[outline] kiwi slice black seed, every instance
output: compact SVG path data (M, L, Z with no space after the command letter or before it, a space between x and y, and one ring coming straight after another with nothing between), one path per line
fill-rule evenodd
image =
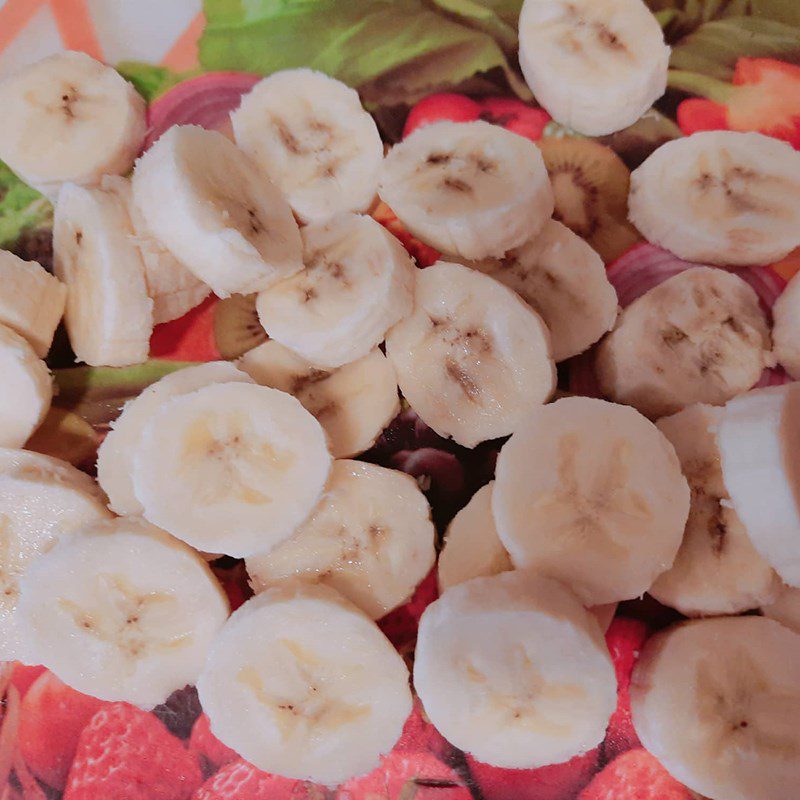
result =
M217 348L224 359L235 359L266 341L268 337L259 320L256 308L256 294L242 295L236 294L218 302L214 310L214 337Z

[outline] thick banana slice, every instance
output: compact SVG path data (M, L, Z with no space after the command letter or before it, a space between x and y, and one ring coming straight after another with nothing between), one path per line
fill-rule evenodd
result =
M17 612L20 579L31 564L43 553L52 547L59 537L90 523L112 517L105 506L105 498L89 476L63 461L24 450L0 449L0 660L23 659L24 629L20 629Z
M147 360L153 325L152 301L148 296L142 259L134 241L130 219L124 205L114 192L65 184L60 192L54 220L54 272L67 286L65 323L72 347L78 359L92 366L121 366L141 363Z
M754 548L728 497L722 475L716 438L716 430L723 413L722 409L704 405L694 405L677 414L659 420L657 426L674 447L691 490L691 505L682 543L672 567L657 578L649 591L659 602L676 609L687 616L704 616L718 614L735 614L764 605L774 600L781 585L775 572Z
M169 374L147 388L137 397L125 404L119 417L111 425L111 429L98 450L97 467L98 480L109 499L109 507L116 513L122 515L141 515L144 509L135 496L133 481L133 469L134 455L142 436L143 430L155 413L171 398L193 392L205 386L218 383L241 382L252 382L249 376L228 362L212 362L186 368Z
M385 160L379 194L411 233L440 251L471 259L502 256L507 251L524 243L540 230L554 210L554 195L540 151L530 140L487 122L478 121L466 123L441 122L421 127L390 151Z
M109 701L123 700L147 709L163 702L174 691L196 681L212 641L230 613L226 595L201 557L183 544L137 518L119 518L108 523L86 523L76 536L58 543L33 563L22 578L18 617L26 627L26 646L33 663L42 663L66 683L81 692Z
M461 265L439 262L417 274L414 313L389 331L386 341L387 356L394 365L402 393L421 418L438 433L471 448L482 441L511 434L536 405L547 401L555 387L555 372L548 329L540 317L510 289L494 279Z
M767 617L775 620L797 633L800 633L800 589L788 586L782 586L775 600L761 608L762 614Z
M404 473L359 461L340 460L334 462L325 493L313 513L288 540L266 554L247 559L246 564L252 587L258 592L287 579L296 577L330 586L376 620L409 599L416 587L430 571L435 560L435 530L431 520L428 503L415 480Z
M414 684L430 720L448 741L485 763L508 768L530 768L563 762L596 746L604 737L607 724L616 703L616 679L599 625L571 592L555 581L525 572L513 571L490 577L476 578L449 589L424 611L420 623L414 666Z
M617 294L606 276L605 266L599 255L582 239L560 222L550 219L535 237L520 247L510 251L501 259L465 262L470 266L490 275L516 291L530 306L540 314L550 330L554 360L558 362L582 353L613 328L618 312Z
M312 510L323 492L331 461L323 429L293 396L270 388L244 383L223 383L204 387L163 403L143 429L134 458L134 490L148 520L202 551L243 557L266 552L291 535Z
M38 358L30 344L18 334L0 323L0 374L4 375L0 397L0 447L22 447L43 420L50 406L53 394L52 378L45 362Z
M793 379L800 379L800 272L789 281L789 283L774 304L772 310L774 325L772 334L774 346L773 351L778 362Z
M655 418L676 412L693 403L719 405L756 384L764 368L773 365L768 322L754 290L738 276L719 269L696 267L679 273L642 295L622 312L615 330L600 344L594 366L602 392L615 401L632 405L648 416Z
M367 210L375 198L383 155L383 144L373 117L362 108L358 93L339 81L310 69L293 69L274 73L257 84L243 99L240 108L230 116L236 143L253 159L282 191L297 216L305 222L323 221L341 212L361 212Z
M132 180L134 200L153 236L221 298L234 293L247 294L262 290L299 271L302 267L300 234L291 210L279 191L241 151L221 133L192 126L175 126L167 131L138 162Z
M540 104L561 124L589 136L601 136L623 129L637 121L665 91L670 52L658 22L642 0L525 0L519 19L519 61L526 81Z
M412 311L416 267L398 240L371 217L347 214L326 222L305 227L302 232L306 268L302 271L259 295L257 302L258 317L269 336L318 366L334 368L361 358L382 342L388 329Z
M634 671L630 691L634 726L645 748L656 756L672 775L694 791L717 800L771 800L795 798L800 779L800 728L797 723L800 705L800 636L771 619L750 616L685 622L651 638L645 646Z
M328 587L302 585L275 587L252 599L235 612L217 638L197 685L202 705L208 715L214 735L260 769L289 777L333 785L377 767L380 755L389 751L397 740L412 709L408 670L403 660L373 622Z
M238 366L258 383L293 394L320 423L328 436L331 453L334 458L347 458L364 452L372 446L389 423L400 411L397 381L392 365L378 348L358 360L332 371L320 370L277 342L270 340L248 352L237 361Z
M655 578L671 566L679 548L689 510L690 492L673 447L656 427L632 408L585 397L568 397L536 409L499 452L492 505L499 536L517 568L535 568L568 584L587 605L603 604L640 596L651 586Z
M632 174L629 201L630 219L648 240L669 250L685 260L714 264L749 266L777 262L800 244L800 155L787 143L756 133L714 131L698 133L663 144Z
M0 130L0 158L27 182L33 184L52 199L57 197L61 182L71 182L86 185L97 185L104 174L124 174L129 171L144 141L146 130L144 99L116 71L79 52L66 52L49 57L23 69L0 83L0 99L4 120Z

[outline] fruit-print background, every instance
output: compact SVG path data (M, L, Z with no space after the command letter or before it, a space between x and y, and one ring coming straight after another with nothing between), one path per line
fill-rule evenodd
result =
M62 48L81 49L118 67L152 103L150 143L171 124L192 122L225 130L228 113L259 76L283 68L310 64L357 87L389 143L417 125L436 119L484 119L541 142L557 195L557 216L601 252L623 305L688 265L645 243L626 221L627 176L660 142L704 129L756 130L800 145L800 4L795 0L648 0L673 47L668 93L656 109L630 129L598 141L581 138L553 123L528 94L515 63L517 0L308 0L301 2L201 0L0 0L0 76ZM179 691L151 713L82 696L40 667L6 664L0 670L0 800L60 798L67 800L281 800L285 798L336 798L340 800L685 800L696 796L674 780L640 744L631 723L627 687L641 645L653 631L681 617L647 597L621 604L606 636L619 680L619 703L600 747L565 764L515 772L486 766L455 750L430 726L418 704L397 745L375 772L332 790L260 773L213 738L192 687ZM98 444L123 402L166 373L190 362L235 357L265 339L250 298L210 299L182 319L155 328L149 363L126 369L77 367L62 331L49 358L59 389L53 410L28 447L66 459L91 472ZM409 410L404 410L364 458L414 474L431 502L439 532L476 489L491 478L499 443L489 442L470 452L438 437ZM0 245L50 266L51 208L0 164ZM409 662L413 657L416 620L436 594L435 578L429 575L409 603L379 623ZM767 309L800 265L800 251L781 262L739 272L754 286ZM597 393L590 358L580 357L560 367L560 387L585 394ZM236 608L250 593L242 563L225 557L212 564ZM400 239L422 267L434 262L437 254L405 233L388 208L379 204L372 214ZM784 382L782 372L769 371L763 383Z

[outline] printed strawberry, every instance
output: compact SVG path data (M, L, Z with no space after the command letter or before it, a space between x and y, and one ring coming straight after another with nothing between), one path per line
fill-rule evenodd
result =
M655 757L641 747L629 751L618 757L597 774L588 785L578 796L578 800L691 800L696 796L669 774Z
M211 732L209 718L202 713L193 726L189 743L189 749L198 754L207 769L208 774L215 772L221 767L238 759L238 754L218 740Z
M214 322L214 310L219 300L212 295L181 318L154 327L150 342L150 358L174 361L202 362L220 359L220 353L215 341Z
M508 130L535 141L541 140L546 127L551 121L550 115L541 108L534 108L515 98L499 97L489 97L480 101L480 119L502 126Z
M413 596L407 603L391 612L380 620L378 624L384 633L401 653L412 648L416 638L419 620L426 607L439 597L435 569L433 569L417 588Z
M18 747L24 762L35 776L53 788L63 789L77 749L80 735L95 713L105 705L103 701L83 694L62 683L54 674L45 671L33 683L22 700L18 737Z
M419 267L423 268L433 264L439 259L440 253L414 237L402 224L389 206L381 201L371 213L372 217L396 237L416 262Z
M482 109L479 103L464 95L453 93L437 93L428 96L419 101L411 110L406 120L403 132L403 138L405 138L418 128L431 123L445 120L459 122L467 122L479 119Z
M212 565L212 570L226 593L232 612L239 608L246 600L252 597L253 593L248 581L248 577L244 562L224 557Z
M76 756L69 773L63 800L99 800L107 798L117 800L189 800L202 781L202 775L196 755L186 750L181 741L172 735L157 717L125 703L115 703L107 705L95 714L80 736Z
M311 783L289 779L259 771L245 760L238 760L224 767L201 786L193 796L191 800L324 800L330 795L326 789Z
M412 712L406 722L400 737L393 749L394 752L425 753L430 753L444 760L452 753L454 749L432 724L426 715L420 699L414 695Z
M23 698L31 686L47 669L43 666L32 666L26 665L20 662L14 662L13 670L11 676L11 682L16 688L21 698Z

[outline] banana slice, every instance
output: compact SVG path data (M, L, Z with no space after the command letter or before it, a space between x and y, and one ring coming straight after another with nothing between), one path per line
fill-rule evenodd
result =
M439 599L427 607L420 621L414 666L414 684L430 720L448 741L485 763L507 768L532 768L565 761L596 746L604 737L608 720L616 704L616 682L609 654L598 624L572 593L555 581L525 572L513 571L490 577L476 578L447 590Z
M538 235L520 247L509 251L503 258L465 263L500 281L518 293L543 318L551 333L554 361L559 362L583 352L614 327L618 309L616 290L608 280L603 260L586 242L557 220L548 220Z
M122 515L141 515L144 509L135 496L133 480L134 455L142 436L143 430L155 413L171 398L191 393L205 386L218 383L241 382L252 382L249 376L228 362L212 362L186 368L169 374L147 388L137 397L125 404L119 417L111 425L111 429L98 450L97 465L97 475L99 483L109 498L109 507L116 513Z
M660 602L676 609L686 616L705 616L717 614L735 614L770 603L776 596L781 584L776 574L767 562L757 553L730 502L722 476L716 439L716 430L723 413L722 409L704 405L694 405L677 414L659 420L657 426L675 448L692 493L690 510L682 543L672 567L657 578L648 592Z
M202 558L182 543L136 518L120 518L106 523L87 522L72 539L61 541L31 565L22 579L18 615L25 627L26 646L34 663L42 663L66 683L81 692L109 701L123 700L147 709L164 702L172 692L196 681L212 641L230 613L226 595Z
M319 367L335 368L363 357L383 341L388 329L411 312L416 269L412 260L397 239L371 217L346 214L328 222L307 226L302 232L306 267L303 271L259 295L257 302L259 318L268 335Z
M221 298L236 293L246 294L263 290L302 269L300 234L290 208L278 190L242 152L221 133L192 126L175 126L167 131L137 163L132 182L134 200L153 236Z
M715 131L698 133L663 144L632 174L629 201L629 218L648 240L669 250L685 260L714 264L748 266L773 263L781 259L800 244L800 155L787 143L756 133Z
M547 401L555 387L555 372L548 329L540 317L510 289L490 277L461 265L439 262L417 274L414 313L389 331L386 341L387 355L395 367L402 393L424 422L442 436L449 437L467 447L474 447L478 442L511 434L536 405Z
M662 29L645 3L637 0L525 0L519 19L519 59L524 77L539 103L560 123L587 136L602 136L621 130L635 123L666 90L670 48L665 45Z
M235 612L214 643L197 687L214 735L260 769L292 778L333 785L373 769L396 742L412 709L408 670L403 660L373 622L328 587L305 585L275 587L252 599Z
M294 69L276 72L259 82L243 99L240 108L230 116L236 143L253 159L282 191L297 216L304 222L325 221L340 212L365 212L375 198L383 156L383 144L373 117L362 108L358 93L339 81L310 69Z
M756 385L764 368L774 365L767 319L760 307L757 294L744 280L723 270L698 266L679 273L647 292L622 311L615 330L600 344L594 366L602 392L615 401L632 405L646 415L654 418L673 413L693 403L718 405Z
M690 491L672 446L656 427L632 408L585 397L568 397L536 409L500 451L491 505L499 535L516 568L535 568L568 584L588 606L640 597L651 585L656 577L672 565L682 537L690 506Z
M330 468L331 459L322 428L294 397L274 389L239 382L205 386L189 394L171 398L160 406L143 429L133 460L134 491L146 519L202 551L244 557L266 552L288 537L311 512L322 493Z
M53 394L52 378L45 362L38 358L31 345L19 335L0 323L0 373L4 375L2 393L0 397L0 447L21 448L42 422L50 407Z
M793 379L800 379L800 272L789 281L789 282L772 307L774 323L772 335L774 345L773 352L778 362Z
M0 99L4 120L0 130L0 157L23 179L53 199L58 196L60 185L65 182L96 186L104 174L124 174L128 172L141 148L146 134L145 102L132 86L115 71L83 53L70 51L51 56L23 69L0 83Z
M770 604L762 606L761 611L763 615L779 622L796 633L800 633L800 589L784 585L780 589L776 598Z
M540 230L554 210L554 196L541 153L530 140L487 122L476 121L467 123L441 122L421 127L390 151L385 159L379 192L381 197L393 210L402 223L413 235L441 251L469 259L499 257L512 248L520 246Z
M800 729L796 723L800 712L800 636L772 620L747 615L746 617L690 621L652 637L645 646L634 671L630 691L633 722L644 747L656 756L672 775L694 791L717 800L774 800L795 797L800 780Z
M65 184L61 190L55 213L53 238L54 254L54 272L67 286L65 323L72 347L78 359L92 366L123 366L141 363L147 360L153 325L152 300L148 297L142 260L134 242L130 219L124 205L113 192Z
M330 586L373 618L378 619L409 599L417 586L431 570L435 560L435 530L431 521L429 505L414 478L404 473L359 461L340 460L334 462L325 493L313 513L297 530L291 538L266 554L247 559L246 564L252 587L258 592L287 579L297 577Z
M236 364L259 384L290 393L319 421L328 436L331 452L334 458L347 458L364 452L372 446L385 428L400 411L397 381L392 365L378 348L358 360L332 371L320 370L277 342L271 340L247 352Z
M92 479L69 464L54 458L22 450L0 449L0 660L24 659L23 647L24 629L20 628L17 610L20 579L29 567L62 536L91 523L112 517L105 507L105 498Z

